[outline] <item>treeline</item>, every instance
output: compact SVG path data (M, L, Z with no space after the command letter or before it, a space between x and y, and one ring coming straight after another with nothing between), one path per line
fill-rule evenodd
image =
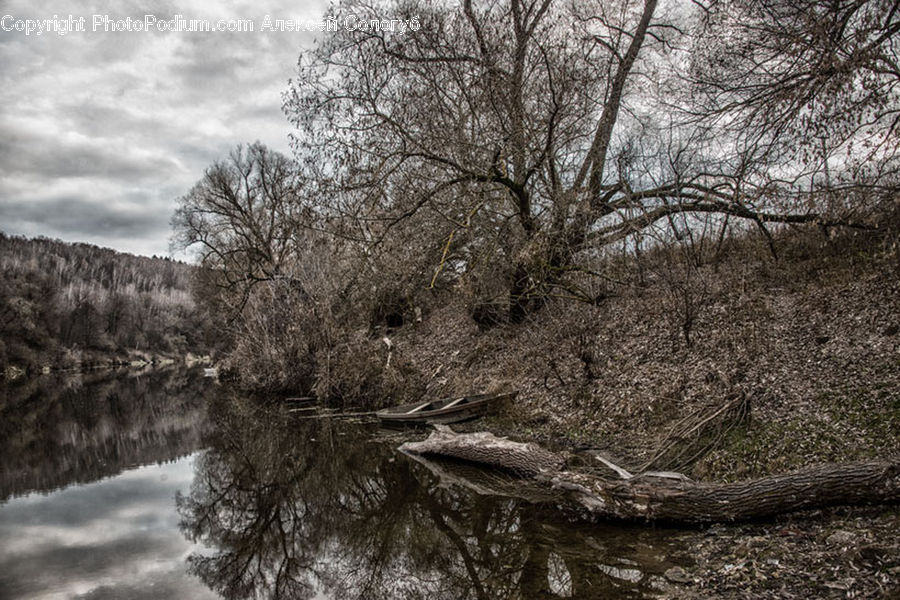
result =
M86 367L94 364L135 359L152 360L157 357L206 352L201 319L190 292L192 266L165 258L140 257L82 243L74 244L42 238L30 239L0 234L0 366L35 371L45 367L58 368Z

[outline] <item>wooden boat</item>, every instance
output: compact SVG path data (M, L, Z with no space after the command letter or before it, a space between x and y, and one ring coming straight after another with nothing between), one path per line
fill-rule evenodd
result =
M499 408L503 403L516 397L517 392L492 394L482 394L413 403L384 409L376 413L377 417L385 424L404 425L445 424L459 422L481 416Z

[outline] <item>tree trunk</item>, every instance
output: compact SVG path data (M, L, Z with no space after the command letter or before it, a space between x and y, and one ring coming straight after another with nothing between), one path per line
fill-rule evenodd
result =
M446 426L436 426L434 431L426 440L418 442L407 442L401 446L400 450L422 455L438 455L507 470L526 477L533 477L545 473L561 471L565 464L565 458L531 443L526 444L513 442L486 432L458 434Z
M529 295L530 291L529 272L524 264L517 264L510 287L509 309L508 316L511 323L521 323L526 317L529 311Z
M487 433L457 434L445 427L424 441L406 443L399 449L414 454L443 456L481 464L511 472L541 484L559 498L562 505L592 519L645 520L686 523L727 522L766 517L781 513L832 505L883 504L900 502L900 463L889 461L873 461L821 465L787 474L728 484L708 484L656 476L648 473L621 480L607 479L596 475L565 470L565 457L548 451L534 444L521 444ZM482 494L485 490L485 483L479 482L477 487ZM504 485L503 494L509 495L509 485Z

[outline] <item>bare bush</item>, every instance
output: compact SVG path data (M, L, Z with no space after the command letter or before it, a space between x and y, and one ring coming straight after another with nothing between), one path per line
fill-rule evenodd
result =
M331 347L320 349L316 356L316 380L314 391L319 398L328 399L345 407L354 406L378 407L409 402L420 398L425 389L426 378L405 355L405 350L398 349L388 340L388 344L382 339L373 339L359 330L344 332Z

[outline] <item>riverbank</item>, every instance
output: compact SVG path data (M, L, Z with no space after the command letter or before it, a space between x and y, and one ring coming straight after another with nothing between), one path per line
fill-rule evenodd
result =
M204 336L213 330L191 296L191 282L197 273L195 267L168 259L136 256L86 244L76 244L43 238L29 239L0 233L0 378L12 379L54 370L102 368L180 358L188 354L208 354L212 346Z
M423 464L444 482L485 495L522 498L545 506L576 521L606 524L608 519L638 529L649 526L642 514L653 520L653 527L672 525L673 520L688 521L665 535L673 543L669 550L657 550L654 554L680 566L655 573L634 568L635 563L612 563L604 572L620 586L641 583L648 598L897 598L900 587L900 509L895 505L859 506L861 495L873 493L872 501L896 500L896 463L889 471L894 482L884 486L874 481L850 494L855 506L808 508L853 490L862 462L793 473L753 481L769 495L757 496L758 504L748 500L749 484L709 485L685 481L675 483L643 478L618 482L612 472L597 476L602 468L589 453L564 455L549 452L531 444L519 444L484 433L454 433L444 430L432 433L427 439L404 443L399 450ZM784 501L806 503L806 509L761 517ZM464 467L457 462L440 462L434 454L484 463L482 468ZM832 485L826 496L826 470L847 469L846 474L831 479ZM498 466L516 470L522 479L514 479L493 469ZM737 524L728 521L742 511L748 511ZM706 521L714 513L716 522ZM705 525L690 525L705 520Z
M480 330L463 305L448 305L432 311L422 322L388 333L391 348L375 339L372 349L386 365L381 377L403 379L429 396L451 396L471 390L519 389L518 403L498 426L506 432L561 447L593 447L610 453L634 471L644 466L678 469L699 480L729 481L766 475L817 463L897 456L900 443L900 262L895 248L849 239L810 248L808 240L784 240L779 260L749 254L752 246L736 247L727 259L701 268L690 345L684 339L678 306L672 304L668 284L660 277L648 277L644 286L623 289L600 306L566 303L548 306L524 324Z
M132 350L124 353L109 353L100 351L76 352L68 351L55 362L47 360L41 361L38 366L27 369L14 365L7 366L0 375L0 381L15 381L26 376L65 372L84 372L101 369L113 369L125 367L139 368L180 364L188 367L213 364L210 355L196 355L189 353L185 355L173 355L153 353L136 350Z
M519 402L505 414L470 426L560 450L598 449L632 472L648 468L678 470L699 481L729 482L780 473L820 463L872 459L896 459L900 454L900 264L896 246L880 240L848 236L815 242L803 237L778 239L779 259L775 261L745 240L715 265L698 268L690 290L677 293L663 272L649 273L643 286L623 288L598 307L566 303L552 304L522 325L480 329L464 306L446 305L430 313L419 323L389 333L391 358L385 378L415 375L428 396L454 395L470 390L518 389ZM669 582L659 590L663 597L789 598L793 597L886 598L900 591L900 510L891 507L826 510L788 515L760 523L685 532L696 552L694 566L685 570L684 582ZM684 338L685 303L693 303L690 343Z

